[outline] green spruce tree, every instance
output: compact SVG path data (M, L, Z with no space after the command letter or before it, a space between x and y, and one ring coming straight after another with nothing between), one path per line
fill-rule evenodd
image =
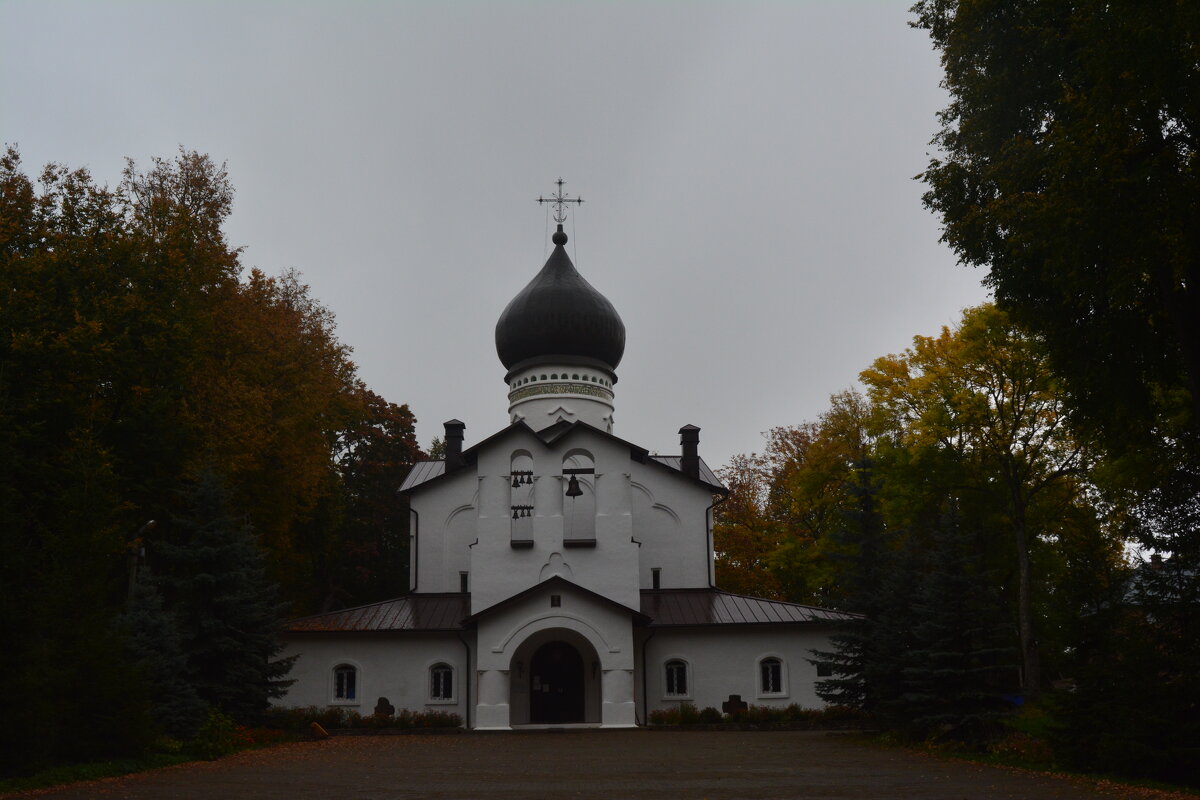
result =
M918 736L945 735L976 742L988 736L998 715L1013 708L1005 696L1017 686L1013 627L1004 618L1003 606L993 588L993 582L981 569L979 537L964 530L957 513L951 506L932 529L927 550L923 554L923 578L911 599L913 645L906 655L902 676L902 691L893 706L908 730Z
M229 515L227 492L215 474L207 473L189 490L189 512L173 520L178 540L160 543L159 550L165 562L163 583L167 600L180 622L188 680L203 701L241 721L252 721L262 713L270 699L281 696L292 681L284 679L294 660L276 658L282 648L278 636L286 607L278 601L276 587L267 580L264 561L251 527Z
M839 606L842 610L862 615L841 633L829 638L835 649L831 651L812 651L814 658L809 660L830 677L816 683L817 696L829 703L872 711L877 704L876 667L880 661L878 649L883 597L884 524L878 509L878 485L872 460L865 458L855 463L853 484L846 489L853 499L852 508L843 514L841 525L830 534L836 545L831 557L840 567L839 585L843 598Z
M178 739L191 739L204 718L205 704L189 680L187 659L183 649L179 619L166 609L155 578L146 569L139 574L130 608L120 620L125 635L128 658L139 666L149 688L151 707L155 722L162 731Z

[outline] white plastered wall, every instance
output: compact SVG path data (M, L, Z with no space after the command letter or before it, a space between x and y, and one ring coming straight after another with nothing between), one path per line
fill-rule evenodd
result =
M652 569L661 569L661 588L703 588L710 585L712 551L709 539L709 510L714 498L707 489L659 465L631 462L633 536L640 543L639 560L639 584L642 589L652 589Z
M285 695L272 702L281 707L340 706L364 715L372 714L379 697L385 697L398 710L404 708L415 711L442 711L456 713L466 721L466 694L469 669L467 650L455 633L351 633L293 634L285 639L284 657L294 655L298 656L288 677L296 680ZM435 701L430 698L429 669L438 662L447 664L454 669L454 702ZM344 663L357 667L357 699L351 702L334 699L333 668Z
M549 574L559 573L573 582L635 610L640 606L638 579L638 546L634 543L631 504L630 459L628 449L604 437L580 431L550 449L530 433L515 433L478 454L477 542L471 549L471 613L487 608L542 581ZM594 461L595 475L591 476L596 505L595 546L589 547L568 546L564 542L563 500L567 485L562 473L564 456L582 449ZM530 453L533 461L533 515L529 527L532 546L520 548L512 547L511 491L511 457L516 450ZM427 500L420 495L422 508Z
M833 649L828 638L836 630L825 626L791 625L767 625L751 626L722 625L707 627L653 630L638 633L645 649L646 707L651 710L673 707L684 701L692 703L698 708L711 707L720 710L730 695L737 694L749 705L785 707L793 703L805 708L823 708L826 704L815 693L816 667L808 661L814 649L827 651ZM685 697L671 697L666 694L664 663L673 658L683 659L689 666L689 691ZM780 659L783 665L784 692L765 696L760 690L759 661L772 656ZM642 674L637 675L639 698L642 691ZM639 644L639 664L643 645Z

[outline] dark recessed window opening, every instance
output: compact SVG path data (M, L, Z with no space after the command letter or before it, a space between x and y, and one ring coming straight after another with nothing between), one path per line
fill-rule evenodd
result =
M464 593L468 592L468 572L463 571L459 573L460 577L460 592Z
M782 694L782 665L780 659L772 657L764 659L760 662L761 694Z
M430 698L434 700L447 701L453 699L453 670L448 664L440 663L430 667Z
M550 607L561 607L561 595L554 594L550 596Z
M334 699L347 701L356 699L356 668L350 665L343 664L336 667L334 671L335 684Z
M652 568L652 588L656 590L661 588L661 568Z
M675 659L665 663L666 695L683 696L688 695L687 678L687 664L681 660Z

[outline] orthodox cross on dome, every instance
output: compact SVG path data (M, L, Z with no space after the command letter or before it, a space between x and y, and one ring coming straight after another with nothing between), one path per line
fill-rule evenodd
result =
M556 182L558 188L556 193L548 198L539 196L537 200L538 204L550 203L555 205L554 220L561 225L566 219L565 205L571 203L582 204L583 198L571 198L563 193L564 180L560 177Z

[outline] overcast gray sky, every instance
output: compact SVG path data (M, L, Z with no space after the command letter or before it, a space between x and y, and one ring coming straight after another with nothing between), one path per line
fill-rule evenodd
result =
M586 202L567 225L570 252L582 274L614 303L627 327L627 352L618 372L615 433L658 452L678 452L677 429L686 422L701 426L701 454L716 468L736 453L762 449L761 431L814 418L875 359L955 321L962 308L988 299L977 272L957 266L919 197L937 112L945 103L937 60L924 33L907 28L909 0L822 2L68 2L0 0L0 141L19 144L29 173L48 161L88 167L98 179L115 185L126 155L143 164L185 146L226 162L238 195L227 233L248 267L300 270L316 298L333 311L366 384L390 400L411 405L425 446L451 416L466 421L468 445L507 424L506 384L494 348L494 323L508 301L540 268L548 251L546 211L533 201L559 178Z

